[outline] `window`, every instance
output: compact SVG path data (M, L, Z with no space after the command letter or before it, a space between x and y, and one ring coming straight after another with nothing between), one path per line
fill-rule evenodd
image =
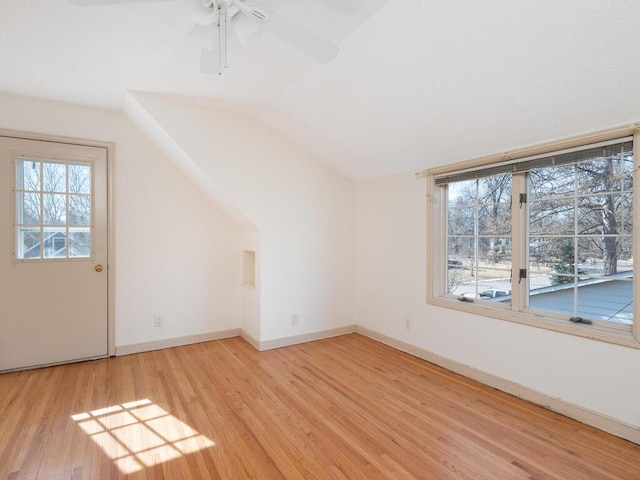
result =
M633 130L628 129L565 142L555 147L547 146L474 162L460 167L439 168L429 172L429 195L432 200L429 212L430 238L441 239L430 243L430 263L429 302L439 305L633 346L640 347L633 337L638 331L634 318L634 217L633 180L635 170Z
M14 260L88 258L91 254L91 216L92 208L91 199L92 173L90 164L19 157L15 159L15 205Z

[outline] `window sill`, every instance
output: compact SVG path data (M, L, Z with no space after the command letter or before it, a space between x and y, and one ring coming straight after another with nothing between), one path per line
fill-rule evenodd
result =
M630 329L626 331L613 328L608 328L597 325L577 324L537 314L522 312L514 312L510 310L497 308L477 303L459 302L456 297L432 297L427 299L428 304L468 313L512 322L590 339L632 348L640 349L640 343L633 335Z

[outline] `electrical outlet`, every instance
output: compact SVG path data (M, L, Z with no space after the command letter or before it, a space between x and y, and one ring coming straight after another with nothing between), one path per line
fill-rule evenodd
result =
M292 313L291 321L292 325L298 325L299 323L299 315L295 313L293 315Z
M405 317L405 329L407 330L411 330L411 319L409 317Z
M162 327L164 323L163 318L161 315L155 315L154 318L154 323L155 327Z

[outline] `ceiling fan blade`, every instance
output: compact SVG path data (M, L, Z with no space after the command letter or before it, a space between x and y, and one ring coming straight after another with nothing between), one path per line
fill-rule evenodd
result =
M231 4L236 6L243 14L260 22L263 28L308 56L323 64L331 61L337 56L339 49L336 45L275 10L261 3L255 2L242 2L239 0L232 0Z
M218 18L218 11L214 4L210 6L205 5L202 0L183 0L194 23L203 26L209 26L215 23Z
M262 32L261 23L252 20L246 15L237 14L232 18L232 22L230 30L232 34L238 41L240 45L252 42L259 37Z
M175 0L66 0L70 3L76 6L90 6L111 5L118 4L141 3L145 2L148 3L162 1L177 1Z

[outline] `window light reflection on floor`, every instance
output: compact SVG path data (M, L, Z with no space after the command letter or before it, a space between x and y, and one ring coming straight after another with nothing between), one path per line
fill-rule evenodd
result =
M131 474L144 468L163 463L196 451L215 446L214 442L199 433L158 406L149 399L145 399L74 415L71 417L115 463L122 473Z

